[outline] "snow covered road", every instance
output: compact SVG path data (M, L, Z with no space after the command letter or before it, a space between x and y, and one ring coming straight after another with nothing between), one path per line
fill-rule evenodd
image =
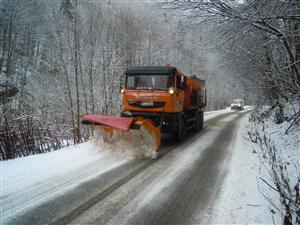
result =
M225 197L222 193L228 193L230 176L227 176L230 169L232 159L236 155L241 155L237 148L241 148L240 144L235 145L236 139L241 138L238 129L241 121L246 122L248 113L244 112L231 112L227 110L212 112L205 114L206 124L204 130L196 134L190 134L182 143L175 143L167 138L163 142L159 160L139 160L128 157L113 155L100 151L91 144L87 143L46 154L8 161L1 163L1 224L189 224L223 222L217 218L227 213L218 208L217 204L224 206L220 200ZM266 221L250 219L246 221L239 221L246 218L237 216L228 218L228 223L258 223ZM233 204L228 199L227 204ZM224 190L224 184L228 186ZM260 208L260 212L265 212Z

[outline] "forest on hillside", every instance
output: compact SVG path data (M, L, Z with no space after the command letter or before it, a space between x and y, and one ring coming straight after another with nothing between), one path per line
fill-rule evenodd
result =
M120 90L123 85L125 68L134 65L160 65L171 64L187 75L195 75L206 80L208 99L207 111L223 108L234 98L243 98L247 104L258 105L268 104L279 108L278 121L282 120L283 102L299 100L300 71L299 0L276 1L278 0L260 1L253 0L239 1L214 0L206 1L143 1L139 2L121 1L60 0L54 1L28 0L1 0L0 7L0 137L1 160L58 149L66 145L80 143L88 138L90 132L80 125L80 115L87 113L116 114L120 113Z

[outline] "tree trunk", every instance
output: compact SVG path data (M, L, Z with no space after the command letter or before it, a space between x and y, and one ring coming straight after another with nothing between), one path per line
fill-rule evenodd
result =
M78 19L77 4L77 0L75 2L75 7L76 11L74 21L74 52L75 66L74 64L75 70L75 79L76 97L76 134L77 138L76 143L80 143L81 141L80 122L80 104L79 87L79 83L78 64L78 56L79 46L78 27Z

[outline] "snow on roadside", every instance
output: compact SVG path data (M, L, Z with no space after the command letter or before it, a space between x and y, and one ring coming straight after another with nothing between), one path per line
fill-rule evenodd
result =
M258 182L260 171L260 164L256 155L252 150L252 146L250 142L246 140L247 132L248 116L245 116L242 120L239 128L236 132L236 139L231 143L232 153L232 157L227 165L228 174L227 174L218 199L214 205L208 210L212 213L208 219L209 223L214 224L273 224L273 219L268 206L269 204L259 191ZM278 222L280 218L273 218Z
M294 104L290 103L286 103L281 114L279 108L263 107L257 109L251 118L251 122L249 125L249 136L254 143L253 147L258 154L261 163L260 180L259 185L263 194L269 199L273 213L279 217L281 217L281 221L285 220L285 223L289 222L295 224L297 219L297 211L298 213L298 222L300 219L300 207L299 203L300 199L299 195L300 175L300 160L299 156L300 152L300 145L299 102ZM282 194L279 194L276 190L280 190ZM280 123L275 123L281 119ZM296 121L298 118L298 124Z
M132 158L117 157L100 151L95 146L89 143L85 143L78 145L65 148L58 151L5 161L1 161L1 220L4 222L15 215L29 209L41 204L46 201L63 194L67 191L81 184L121 165L132 159Z

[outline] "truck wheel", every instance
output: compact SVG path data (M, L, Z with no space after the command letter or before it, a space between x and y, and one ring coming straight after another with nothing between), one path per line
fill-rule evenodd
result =
M195 130L198 131L202 129L203 127L203 112L199 112L198 114L197 112L195 124L196 126L195 125Z
M185 125L183 119L181 118L178 119L177 130L173 133L176 139L180 141L185 137L186 131Z
M198 115L198 119L197 120L199 124L199 129L197 130L202 130L204 125L204 113L202 112L201 111Z

